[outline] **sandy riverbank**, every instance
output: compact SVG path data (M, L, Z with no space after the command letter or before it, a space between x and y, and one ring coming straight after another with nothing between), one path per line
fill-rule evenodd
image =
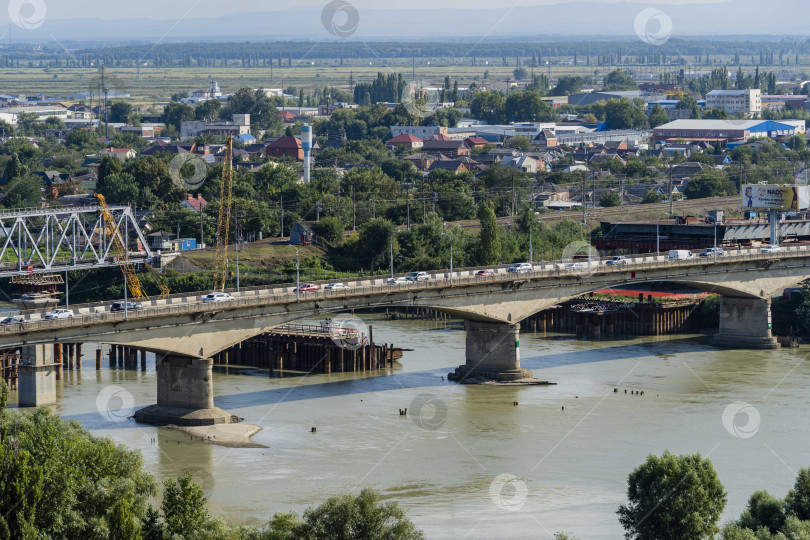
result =
M262 427L254 424L232 423L234 424L218 424L207 426L182 426L170 425L165 427L186 433L195 439L200 440L205 443L234 448L267 448L266 446L252 441L251 437L263 429Z

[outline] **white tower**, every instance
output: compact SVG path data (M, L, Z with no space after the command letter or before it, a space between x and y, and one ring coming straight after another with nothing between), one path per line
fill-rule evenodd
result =
M308 125L302 126L302 146L304 153L304 183L310 183L310 157L312 146L312 127Z

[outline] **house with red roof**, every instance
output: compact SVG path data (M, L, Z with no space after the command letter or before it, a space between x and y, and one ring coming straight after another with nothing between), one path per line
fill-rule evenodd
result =
M281 137L267 146L266 152L268 157L275 157L279 158L286 157L291 157L299 161L303 161L304 157L304 153L301 140L296 137L288 136Z
M420 148L423 146L423 141L420 139L410 134L402 134L388 140L386 143L387 147L394 151L404 148L412 150Z
M297 116L289 111L279 111L279 115L282 121L286 123L294 123Z
M470 149L483 148L490 142L480 137L469 137L463 141Z
M190 194L187 194L186 198L187 199L181 202L181 206L185 208L193 211L198 213L204 209L209 203L199 194L196 195L196 197Z

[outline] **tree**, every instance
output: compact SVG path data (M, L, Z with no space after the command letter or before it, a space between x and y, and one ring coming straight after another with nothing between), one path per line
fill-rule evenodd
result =
M3 206L10 208L30 208L38 206L40 202L42 193L41 191L42 181L39 177L28 174L23 176L18 177L9 183L5 192L6 196L2 202Z
M239 90L229 97L228 101L222 111L220 116L227 119L232 119L234 114L250 114L252 124L256 124L259 128L272 130L276 130L280 129L282 122L274 101L261 89L255 90L246 87Z
M542 100L541 94L537 92L527 91L521 92L512 92L506 99L504 105L504 113L507 122L528 122L549 121L554 119L554 114L552 108Z
M221 103L217 98L212 100L208 100L201 103L194 109L195 119L200 121L205 120L214 121L219 120L222 107Z
M101 144L93 133L85 130L72 130L66 138L66 146L82 153L89 153L97 151L101 148Z
M654 105L648 120L650 127L653 128L665 124L669 122L669 117L664 109L658 104Z
M478 218L480 222L481 228L479 235L479 241L478 260L480 265L491 265L500 263L501 251L500 233L495 213L491 204L487 201L482 201L479 206L478 213Z
M645 193L641 201L641 204L653 204L660 203L663 198L661 194L654 188L649 188Z
M800 134L792 135L788 140L787 145L791 150L799 152L803 151L807 149L807 144L806 140L804 136Z
M191 538L203 531L206 523L211 517L205 507L206 499L201 488L192 482L192 473L188 472L175 481L171 478L164 481L163 501L161 507L164 515L165 525L165 530L169 538L178 535L185 538Z
M363 224L360 228L357 240L356 251L374 271L386 261L389 250L389 243L396 228L392 222L383 218L374 218Z
M503 122L505 118L505 107L506 99L500 94L493 91L482 91L476 93L470 104L471 114L474 118L480 119L495 124Z
M605 207L613 207L621 205L621 200L619 194L615 192L611 191L606 191L600 196L599 201L600 206Z
M315 223L313 228L317 237L329 246L334 247L340 245L343 240L344 232L345 228L343 223L336 217L326 217Z
M605 104L605 110L606 120L611 129L626 129L645 128L649 125L648 120L642 109L633 101L623 97L621 100L609 99Z
M704 169L694 175L692 179L688 180L684 189L684 193L688 199L693 199L735 195L737 192L737 187L723 172L710 169Z
M513 69L513 73L515 80L522 80L528 78L528 73L526 69L522 67L519 67L514 70Z
M173 126L179 133L181 130L181 123L184 121L190 121L195 119L195 114L194 110L191 106L177 102L170 102L164 109L163 113L161 116L161 121L168 126Z
M788 493L785 498L785 507L787 512L801 520L810 520L810 468L802 468L799 472L795 481L794 486ZM803 292L804 303L807 304L808 292L810 289L805 288Z
M10 182L25 175L28 172L22 164L17 153L13 153L6 164L5 173L5 178L7 182Z
M645 462L635 469L628 477L628 504L620 506L618 512L620 522L626 531L625 536L628 540L659 540L663 538L670 540L696 540L713 538L719 531L718 522L727 502L726 493L710 461L697 454L677 456L666 451L661 457L650 455Z
M763 490L758 490L753 493L749 499L747 506L737 523L741 527L756 531L764 527L771 533L775 533L779 531L784 527L786 520L782 501Z
M330 498L318 507L306 509L302 520L294 513L278 513L274 515L265 532L269 538L275 540L305 538L312 540L376 540L380 539L401 540L418 540L423 538L423 533L417 529L397 504L392 502L382 503L378 493L370 489L364 489L358 496L347 495Z
M508 148L513 148L518 150L525 151L531 150L532 145L531 141L527 136L521 135L515 135L507 140L503 145Z
M604 86L603 90L608 91L613 91L634 90L638 88L638 85L633 77L623 70L617 69L607 74L604 79Z
M132 108L131 104L124 102L118 101L110 104L109 122L116 123L122 123L126 122L126 118L132 113Z
M690 110L690 119L700 119L700 114L698 104L696 99L690 95L686 94L680 100L676 105L676 108L680 110Z
M566 75L559 78L557 84L550 94L553 96L562 96L576 94L580 92L584 86L585 82L583 78L579 76L572 76Z

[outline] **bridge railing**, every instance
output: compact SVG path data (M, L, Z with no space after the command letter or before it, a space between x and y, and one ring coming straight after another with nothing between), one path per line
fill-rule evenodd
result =
M114 312L103 310L95 312L80 312L72 318L47 320L35 318L24 322L0 326L0 334L4 334L71 327L109 322L117 322L133 319L138 320L179 314L200 313L244 307L265 305L269 303L292 303L296 301L294 285L271 287L257 287L241 293L230 302L202 303L200 295L180 297L174 301L161 305L147 305L142 309ZM471 269L453 273L453 285L457 286L529 280L552 276L570 276L578 279L588 274L603 275L661 269L684 269L697 266L714 265L714 257L674 260L659 256L630 259L627 265L597 265L591 271L586 268L580 270L561 268L558 263L541 265L533 271L520 274L499 272L492 276L475 276ZM449 279L442 274L432 274L429 281L388 284L386 279L380 278L351 282L354 286L347 290L321 290L300 293L299 298L303 300L338 298L413 290L445 289L449 287ZM788 246L777 254L763 253L756 249L727 251L723 256L718 255L717 262L723 264L758 260L787 259L810 256L810 246Z

